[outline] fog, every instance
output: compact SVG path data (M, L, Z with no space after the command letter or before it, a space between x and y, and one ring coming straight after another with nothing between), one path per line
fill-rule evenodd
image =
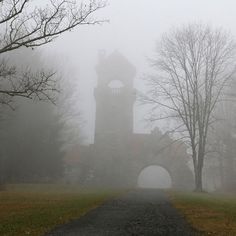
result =
M168 31L170 28L193 22L201 22L217 26L223 27L235 34L235 20L234 9L235 5L234 1L227 1L226 4L219 0L215 1L211 0L206 2L202 0L198 1L175 1L169 0L164 2L152 0L147 1L123 0L117 1L111 0L107 8L100 13L102 18L109 19L109 23L93 27L83 27L72 33L68 33L45 49L54 59L55 52L66 67L73 68L77 74L77 80L83 93L79 92L85 104L83 107L87 122L86 127L86 131L89 142L93 142L94 119L95 105L94 101L92 97L93 89L96 85L96 73L94 69L97 63L99 50L105 50L109 56L115 49L124 54L137 69L137 75L135 81L135 87L142 90L143 86L142 76L150 70L147 59L152 56L156 47L156 43L164 32ZM146 114L141 113L135 120L135 131L142 132L146 129L142 121L142 116Z
M138 187L145 188L156 188L167 189L171 188L172 184L171 182L171 178L169 174L164 168L157 166L150 166L144 169L143 169L138 178L138 184L137 182Z
M56 89L49 89L44 93L31 97L31 93L16 98L10 93L1 98L1 135L1 183L55 183L76 184L80 186L107 187L176 188L194 190L194 167L189 139L186 139L186 131L171 132L180 124L173 119L162 119L152 122L149 116L153 107L139 100L141 94L148 94L149 89L145 78L156 73L150 65L150 58L155 58L163 34L174 28L180 28L184 25L193 24L208 25L213 28L220 28L236 37L235 16L236 3L232 0L197 0L165 0L110 0L107 6L94 12L96 19L105 20L99 24L80 25L59 35L54 41L41 46L26 46L1 54L1 58L21 71L29 70L33 73L42 70L55 74L55 80L49 82L57 85ZM207 191L228 190L235 188L233 179L236 175L235 142L235 91L235 80L224 91L232 95L229 102L223 101L214 111L214 116L221 121L211 127L207 137L206 154L203 171L203 186ZM4 70L0 73L1 81L0 88L7 90L11 85L14 89L21 88L22 83L15 84L16 77L5 82ZM158 116L164 111L159 105L155 111Z

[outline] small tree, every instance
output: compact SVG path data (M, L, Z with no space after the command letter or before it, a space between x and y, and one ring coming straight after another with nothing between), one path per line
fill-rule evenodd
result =
M67 31L70 31L80 25L85 25L101 23L102 21L94 18L94 13L107 5L104 0L88 0L83 3L82 1L68 0L46 0L46 4L37 5L29 0L0 0L0 104L11 106L14 97L23 97L31 99L48 100L54 102L55 96L54 96L58 91L56 84L56 80L53 72L40 71L33 74L30 70L20 72L14 66L10 66L4 58L6 53L22 47L27 47L31 48L38 47L51 42L61 34Z
M154 106L152 109L152 120L165 119L175 119L176 128L174 130L191 146L191 151L195 177L195 187L196 191L202 191L202 173L206 151L207 140L210 126L214 121L213 112L218 103L222 98L222 93L227 84L235 73L235 44L230 35L219 29L214 29L210 27L199 24L192 24L172 31L162 37L157 58L152 60L152 64L158 72L157 76L148 77L150 91L147 92L147 96L143 97L144 101ZM157 111L161 105L164 115L158 116Z

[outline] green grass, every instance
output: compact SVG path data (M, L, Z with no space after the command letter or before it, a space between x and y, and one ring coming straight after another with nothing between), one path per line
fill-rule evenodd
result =
M51 185L13 185L8 187L7 191L0 192L0 236L21 236L28 235L33 236L42 235L57 225L63 224L69 221L80 217L90 210L101 204L105 201L118 195L121 191L107 190L103 190L81 189L75 186Z
M229 236L236 236L236 195L216 195L204 193L200 194L200 193L170 192L170 196L175 207L181 211L192 226L200 231L204 235Z

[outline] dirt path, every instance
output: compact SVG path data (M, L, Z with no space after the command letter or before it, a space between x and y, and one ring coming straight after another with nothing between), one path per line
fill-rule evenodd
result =
M160 190L135 190L119 198L106 203L103 205L93 210L83 217L68 224L57 228L45 236L119 236L161 236L188 236L197 235L185 221L183 218L170 203L164 192Z

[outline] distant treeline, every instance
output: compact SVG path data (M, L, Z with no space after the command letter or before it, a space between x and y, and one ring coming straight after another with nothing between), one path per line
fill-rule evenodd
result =
M48 182L53 181L61 177L64 172L63 158L64 154L62 150L62 141L60 137L62 126L59 121L57 115L53 111L52 105L39 103L37 104L23 101L20 107L17 111L8 111L6 119L1 122L0 136L1 140L1 147L2 177L7 182L15 183L20 182Z

